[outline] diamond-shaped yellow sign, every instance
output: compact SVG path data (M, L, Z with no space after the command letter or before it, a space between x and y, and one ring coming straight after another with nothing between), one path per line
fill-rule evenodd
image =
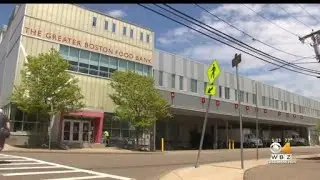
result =
M210 65L208 69L207 68L207 73L208 79L210 84L214 84L213 83L220 74L220 68L219 64L217 60L214 60Z
M206 94L209 95L214 96L216 93L216 86L213 84L208 84L206 87Z

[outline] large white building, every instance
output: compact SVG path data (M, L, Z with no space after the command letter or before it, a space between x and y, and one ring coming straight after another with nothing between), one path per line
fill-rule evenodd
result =
M31 144L29 132L41 129L42 125L33 115L27 115L16 108L8 99L13 90L15 85L19 85L21 78L20 71L27 55L36 55L47 51L51 48L56 48L71 65L69 72L79 79L79 84L85 97L86 108L71 116L58 118L55 123L56 133L56 140L68 143L84 143L90 138L88 132L92 128L94 143L100 143L102 130L110 130L112 138L119 139L134 136L134 131L129 124L114 120L113 115L115 106L107 95L112 92L109 83L109 77L111 73L118 70L123 71L130 69L142 75L153 76L160 93L171 103L175 116L173 120L160 120L156 125L156 145L163 136L172 148L178 148L178 144L188 144L184 146L190 147L190 130L201 130L202 117L205 111L206 95L204 95L204 88L208 80L205 73L208 66L190 59L159 50L154 48L154 32L146 28L111 17L104 14L75 5L67 4L23 4L16 7L10 19L8 26L3 27L0 37L0 105L13 121L13 134L9 142L13 144ZM240 76L240 96L242 104L241 109L244 120L244 126L250 129L257 116L260 123L260 129L294 129L311 142L314 138L312 133L319 116L320 102L259 82ZM239 126L236 93L236 79L233 73L222 71L217 81L218 88L217 95L211 103L208 133L216 138L212 141L217 142L221 129ZM256 113L256 102L258 107L258 113ZM228 138L228 134L224 138Z

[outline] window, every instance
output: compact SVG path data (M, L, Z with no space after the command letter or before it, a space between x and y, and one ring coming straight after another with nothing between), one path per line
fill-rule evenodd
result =
M206 88L208 83L206 82L204 82L204 94L206 94Z
M279 101L277 100L275 100L274 104L275 102L275 108L278 109L279 109Z
M94 75L98 75L99 65L100 54L96 53L91 53L90 58L89 64L90 62L89 70L89 74Z
M284 102L284 110L288 111L286 110L288 110L287 107L287 102Z
M133 38L133 29L131 29L130 32L130 38Z
M108 30L108 21L105 21L105 27L104 25L105 30Z
M222 98L222 86L219 86L219 97Z
M112 25L112 32L114 32L115 34L116 30L116 24L114 22Z
M90 53L89 51L81 50L80 52L79 67L79 72L88 74L89 62Z
M144 33L140 32L140 41L143 41L143 34Z
M147 35L146 40L148 44L150 41L150 35Z
M246 103L250 102L249 101L249 94L250 93L246 92Z
M193 79L189 79L191 80L191 92L195 92L196 94L197 90L197 80Z
M119 59L119 70L122 71L127 71L127 62L129 61Z
M238 98L237 89L236 91L235 89L235 99L237 102Z
M109 77L109 57L104 55L101 55L100 63L99 72L99 76L105 77Z
M135 63L131 61L128 61L128 70L134 72L135 72Z
M243 102L244 102L244 91L240 91L240 101Z
M257 98L256 94L253 94L253 104L257 104Z
M175 74L172 74L171 77L171 88L175 88Z
M96 26L97 18L95 17L93 17L92 27L93 25L95 27Z
M123 27L123 35L126 36L127 32L127 27Z
M163 86L163 72L161 71L159 71L159 83L158 81L159 85L159 86Z
M136 64L136 68L135 72L141 75L143 75L143 65L138 63Z
M273 105L272 100L273 99L269 98L269 107L272 107Z
M115 71L118 69L118 59L113 57L109 57L109 75L110 75Z
M225 88L225 97L226 99L230 99L230 88L226 87Z
M262 106L266 106L266 97L264 96L262 96Z
M179 89L182 90L183 90L183 76L179 76Z
M67 59L69 55L69 47L68 46L60 45L60 47L59 51L62 56Z

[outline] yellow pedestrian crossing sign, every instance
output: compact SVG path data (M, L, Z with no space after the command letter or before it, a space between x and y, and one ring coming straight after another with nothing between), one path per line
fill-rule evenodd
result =
M206 94L210 96L214 96L216 93L216 85L215 87L214 82L220 74L220 68L219 64L217 60L214 60L210 65L207 70L207 75L209 82L207 86L206 87Z
M220 74L220 68L217 60L214 60L210 65L207 70L207 74L209 82L209 83L213 83Z
M208 84L206 87L206 94L209 95L214 96L216 93L216 86L213 84Z

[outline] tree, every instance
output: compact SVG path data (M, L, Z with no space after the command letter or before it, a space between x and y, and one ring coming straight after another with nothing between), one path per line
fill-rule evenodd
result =
M27 61L24 65L21 71L21 84L16 87L10 98L11 102L15 104L23 111L29 113L36 113L46 114L52 117L53 120L55 114L74 111L83 107L84 105L82 101L83 97L79 86L78 85L78 80L65 70L69 69L69 64L55 49L51 49L48 53L43 53L36 56L28 56Z
M114 93L109 95L115 104L117 105L115 113L120 120L124 120L129 121L132 126L136 128L136 138L138 143L139 134L140 130L146 128L150 128L157 120L165 118L169 118L172 116L170 112L170 106L166 100L162 98L154 86L154 81L152 77L142 76L136 73L132 72L124 72L118 71L113 73L111 77L111 86L114 90Z

